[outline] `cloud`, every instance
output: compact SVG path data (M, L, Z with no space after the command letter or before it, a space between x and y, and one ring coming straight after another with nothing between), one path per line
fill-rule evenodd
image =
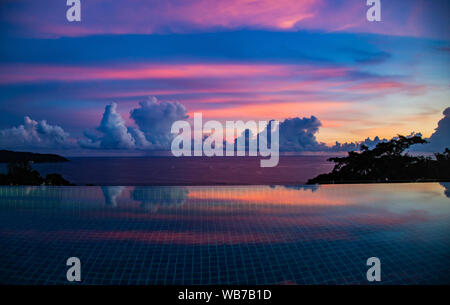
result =
M186 108L181 104L177 102L159 102L156 97L149 97L149 99L139 103L139 107L132 110L131 109L130 116L145 136L146 140L150 142L154 147L162 149L169 149L171 140L172 140L172 136L170 132L173 122L186 119L188 117Z
M286 119L279 124L279 147L280 151L289 152L334 152L359 150L361 145L365 145L371 148L375 147L378 143L386 141L388 139L380 139L378 136L373 139L367 138L363 141L346 143L342 143L336 142L336 144L332 146L328 146L324 143L317 140L316 135L322 125L321 121L316 116L311 116L310 118L306 117L302 118L298 117ZM246 129L239 137L245 137L246 149L248 149L248 143L249 139L256 141L251 130ZM259 139L259 135L255 138ZM234 143L236 144L237 138Z
M362 141L341 143L337 142L334 146L329 146L324 143L317 140L316 135L322 125L321 121L313 115L309 118L306 117L300 118L299 117L287 119L280 123L279 130L280 151L291 152L336 152L360 150L362 144L372 149L379 143L389 141L385 138L381 139L377 136L372 139L369 137ZM412 132L409 136L417 135L421 136L421 134Z
M384 138L385 139L381 139L377 136L372 139L369 137L362 141L347 143L349 142L342 143L338 142L333 146L328 149L331 151L337 152L340 151L351 151L360 150L362 144L366 146L370 149L374 148L377 144L383 142L387 142L388 140Z
M137 127L127 127L125 121L117 110L117 104L113 103L105 107L104 113L100 125L96 128L96 132L87 129L84 133L85 138L79 140L80 146L84 148L99 149L114 149L159 150L169 149L173 134L170 133L172 122L188 118L186 108L181 104L177 102L159 102L156 97L149 97L149 99L139 103L139 107L132 109L129 116L135 121Z
M435 152L441 152L445 150L445 148L450 148L450 106L443 111L444 117L438 122L438 126L435 131L428 140L429 140L430 144L425 145L426 149Z
M23 124L16 127L0 130L0 147L8 149L49 149L70 148L75 145L72 139L69 138L69 134L63 130L60 126L48 124L46 120L37 121L33 120L28 116L25 116Z
M316 134L322 125L319 119L312 115L310 118L304 117L302 118L298 117L286 119L279 124L279 150L286 152L300 152L307 151L311 152L316 151L324 151L329 149L325 143L317 141ZM251 129L245 129L234 142L235 147L239 138L244 138L245 148L247 151L250 141L254 141L258 144L258 141L266 141L264 136L260 138L261 132L255 138ZM266 135L271 133L266 131L270 124L268 124L265 129ZM269 140L269 146L271 141Z
M143 148L148 148L152 145L147 140L144 133L140 130L138 128L132 127L128 127L128 133L133 137L134 141L136 147Z
M192 1L180 0L150 1L108 1L107 5L102 1L87 1L83 5L83 23L75 26L67 22L61 13L66 10L65 1L44 0L38 1L7 1L3 0L0 13L3 18L5 32L15 34L19 30L28 36L49 37L94 35L95 34L129 34L180 33L240 28L282 30L317 30L326 32L345 31L379 33L383 34L448 38L448 22L446 13L449 9L448 0L418 1L391 1L383 7L383 21L375 26L366 21L365 15L367 8L362 0L338 0L334 1L314 0L264 0L252 1L230 0L226 1L216 0L202 0Z
M0 130L0 147L7 149L72 149L76 148L126 150L169 150L173 135L169 132L173 122L188 118L186 107L178 102L160 102L155 97L151 97L147 100L139 103L138 107L131 110L130 116L138 126L127 126L121 114L117 112L117 104L113 103L106 106L99 126L94 130L85 130L83 138L76 140L72 138L60 126L48 124L46 120L36 121L27 116L24 119L24 124L11 128ZM291 152L333 152L359 150L362 144L372 148L379 143L389 141L378 137L370 138L357 142L343 143L337 142L332 146L328 146L324 143L317 140L316 136L322 123L316 116L302 118L298 117L286 119L279 124L279 131L280 151ZM446 147L450 147L450 107L443 111L444 117L438 123L438 127L428 140L430 144L414 146L410 151L421 151L442 152ZM240 136L256 140L259 136L254 137L250 130L246 130ZM413 133L409 136L420 134Z
M280 151L297 152L305 151L314 152L320 151L327 152L351 151L360 149L361 145L365 145L371 148L375 147L378 143L388 140L384 139L380 139L377 135L373 140L369 138L359 142L342 143L336 142L336 144L332 146L328 146L324 143L317 140L316 135L322 125L321 121L313 115L309 118L306 117L302 118L295 118L287 119L280 124Z
M418 152L443 152L446 148L450 148L450 107L447 107L443 112L444 117L439 121L434 133L429 138L425 138L428 142L427 144L415 145L408 150Z
M322 125L319 119L312 115L310 118L305 117L303 118L295 118L287 119L280 123L279 128L280 151L317 151L326 149L326 144L318 142L315 135L319 130Z
M362 141L352 142L349 143L347 142L341 144L340 142L336 142L336 144L327 149L332 152L347 151L351 151L360 150L362 144L371 149L375 148L378 143L386 142L391 141L385 138L381 139L377 136L372 139L369 137ZM408 149L408 151L423 151L423 149L420 149L422 145L415 145ZM408 138L416 136L422 137L422 133L412 132L406 136ZM397 136L392 138L392 140L396 140L400 138Z
M284 121L279 124L279 150L286 152L319 151L327 150L328 148L325 143L318 142L315 135L319 130L319 128L322 124L319 119L312 115L310 118L305 117L301 118L298 117L285 119ZM266 141L266 137L260 137L262 132L255 137L253 133L250 129L246 129L234 140L235 150L239 139L244 138L245 150L249 150L250 141L254 141L256 146L259 141ZM270 127L270 122L265 128L266 136L271 133L266 130ZM267 141L270 145L271 140Z
M117 111L117 103L113 103L106 106L100 125L96 130L101 134L97 134L91 131L87 130L84 134L86 138L79 141L80 146L84 148L120 149L132 149L137 148L135 135L139 134L135 132L129 132L129 128L126 126L125 121Z

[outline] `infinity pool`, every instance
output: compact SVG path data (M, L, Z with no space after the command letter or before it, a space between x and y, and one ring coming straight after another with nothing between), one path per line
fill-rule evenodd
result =
M366 260L370 257L378 257L381 262L381 284L450 284L450 184L426 183L422 184L383 184L361 185L291 186L120 187L0 187L0 284L66 284L67 258L78 257L81 262L82 283L87 284L362 284L368 284Z

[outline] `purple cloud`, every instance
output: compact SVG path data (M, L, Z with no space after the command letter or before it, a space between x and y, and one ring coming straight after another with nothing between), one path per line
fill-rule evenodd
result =
M159 102L155 97L151 97L146 101L140 102L138 107L131 110L130 116L135 122L138 127L128 127L121 115L117 111L117 103L106 106L100 125L95 132L88 130L84 132L85 138L79 140L80 146L84 148L99 149L119 149L156 150L169 149L172 138L170 131L173 122L187 118L187 110L183 105L177 102Z
M6 24L5 28L13 33L21 31L30 36L48 37L75 36L98 34L111 34L140 33L145 34L175 32L180 33L206 31L219 28L230 29L244 28L282 30L318 30L328 32L360 32L407 36L448 38L448 19L446 15L449 5L447 0L420 1L404 0L383 2L382 16L383 22L375 25L366 21L366 12L368 8L364 0L338 0L334 1L312 0L280 0L275 2L270 0L248 1L231 0L227 1L213 0L182 1L178 0L152 1L82 1L82 23L67 23L65 12L68 8L65 1L43 0L39 1L25 0L21 1L3 0L0 15Z
M295 118L287 119L280 123L279 129L280 139L280 150L285 151L317 151L326 149L326 144L318 142L315 135L319 130L322 125L319 119L312 115L310 118L305 117L303 118Z
M117 103L113 103L106 106L100 125L96 130L101 134L97 134L90 131L85 132L86 139L81 139L79 142L80 146L84 148L120 149L131 149L136 148L136 141L132 134L129 132L124 120L121 115L117 111Z
M351 151L360 150L362 144L366 146L370 149L374 148L378 143L389 141L386 139L381 139L377 136L373 138L373 140L369 137L362 141L356 142L352 142L348 143L348 142L343 143L337 142L334 146L330 147L330 151L337 151L335 152L342 151Z
M173 122L186 119L188 118L187 111L184 105L177 102L159 102L156 97L149 97L148 100L139 103L139 107L131 110L130 115L144 135L146 140L152 144L155 148L166 149L170 148L170 143L172 139L172 136L170 132ZM135 132L139 132L137 129Z
M0 147L8 149L27 149L31 148L36 149L48 149L71 148L75 146L74 141L70 138L68 133L63 130L60 126L48 124L46 120L37 121L33 120L28 116L25 116L23 124L16 127L0 130Z
M436 152L443 152L446 148L450 148L450 107L447 107L443 112L444 117L438 122L438 125L434 132L428 140L430 143L417 148L417 150Z

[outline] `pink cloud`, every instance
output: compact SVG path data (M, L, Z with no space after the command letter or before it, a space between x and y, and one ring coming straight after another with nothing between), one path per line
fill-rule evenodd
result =
M410 95L414 95L423 94L427 90L427 86L419 84L412 83L408 83L385 79L387 80L382 80L374 82L367 82L361 83L347 87L346 90L357 91L363 93L367 93L369 94L385 92L385 93L404 92Z
M5 6L4 20L18 29L26 29L22 34L41 37L68 36L81 36L93 34L118 34L135 33L144 34L174 32L186 32L216 28L235 29L246 28L286 30L319 30L327 32L344 31L374 33L405 36L448 37L448 32L435 25L445 20L445 13L439 11L439 7L429 3L435 1L384 1L382 5L382 23L373 23L366 21L366 1L358 0L342 1L338 2L321 0L257 0L207 0L185 1L172 0L158 1L82 1L82 24L68 23L65 19L65 0L58 3L48 0L37 1L25 0L18 6ZM10 1L12 5L16 1Z
M192 78L234 78L257 77L263 75L269 76L273 78L282 77L296 77L301 76L327 78L344 76L351 69L342 67L318 68L312 66L302 65L258 64L237 64L229 63L225 64L215 63L209 64L205 63L197 64L153 64L144 63L125 66L108 67L82 66L67 66L12 64L0 66L0 84L6 84L22 82L57 81L117 80L125 80L148 79L154 78L159 79Z

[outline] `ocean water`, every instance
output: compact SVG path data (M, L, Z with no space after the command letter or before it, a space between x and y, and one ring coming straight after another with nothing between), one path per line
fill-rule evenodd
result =
M44 175L50 173L60 173L72 183L79 185L93 184L98 185L252 185L285 184L301 184L321 173L329 172L334 165L326 161L327 157L323 156L280 156L279 165L272 168L260 168L260 158L254 157L183 157L179 158L171 157L129 157L125 158L109 157L88 157L70 158L70 162L60 163L35 164L32 166Z
M164 284L368 284L366 277L368 257L378 257L381 262L381 284L450 284L450 183L418 183L410 184L331 185L317 186L157 186L0 187L0 284L70 284L66 279L68 257L78 257L81 261L81 284Z

